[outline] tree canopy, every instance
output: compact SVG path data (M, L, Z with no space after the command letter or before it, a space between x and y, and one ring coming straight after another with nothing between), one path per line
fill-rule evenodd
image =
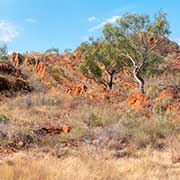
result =
M115 24L106 24L103 29L103 37L96 39L91 38L90 41L81 44L80 49L82 53L84 60L80 67L83 74L99 82L101 82L111 89L113 84L113 77L121 71L122 67L126 65L133 66L133 74L135 79L139 85L139 88L143 94L144 92L144 80L142 77L142 72L146 70L150 67L157 66L161 59L159 55L156 52L160 45L167 37L170 33L169 26L166 16L166 13L160 10L159 12L155 14L154 18L151 20L150 16L146 14L133 14L127 13L123 15L119 18ZM102 74L107 74L106 79L102 79Z

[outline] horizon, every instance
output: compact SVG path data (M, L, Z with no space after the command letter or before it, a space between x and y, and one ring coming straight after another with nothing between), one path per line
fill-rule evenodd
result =
M177 0L172 1L168 0L165 2L161 0L157 2L145 2L142 0L135 2L131 0L122 0L110 2L104 2L101 0L97 2L94 0L84 2L83 0L78 0L75 2L72 0L46 0L46 2L40 0L38 1L32 0L28 2L24 0L7 0L5 1L0 1L1 8L0 17L0 41L6 43L8 47L8 51L10 52L14 51L22 53L28 51L34 51L43 52L52 47L58 48L61 53L66 49L74 49L83 42L87 40L91 36L97 37L101 35L102 28L107 23L114 23L122 14L127 12L132 13L146 13L152 16L159 10L161 9L167 13L167 17L170 25L171 33L169 38L174 41L180 44L180 37L179 33L180 29L180 25L177 23L180 4Z

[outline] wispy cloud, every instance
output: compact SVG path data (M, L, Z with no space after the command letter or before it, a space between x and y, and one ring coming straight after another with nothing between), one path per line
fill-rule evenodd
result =
M90 32L96 31L96 30L100 29L105 26L105 25L110 23L111 24L115 23L120 17L121 16L114 16L112 17L107 19L99 24L95 26L90 28L89 31Z
M97 20L98 19L94 16L92 16L88 18L88 22L92 22Z
M37 23L37 20L32 18L26 18L25 21L31 23Z
M9 42L16 38L18 35L19 34L16 26L9 22L8 21L0 20L0 41L5 42Z

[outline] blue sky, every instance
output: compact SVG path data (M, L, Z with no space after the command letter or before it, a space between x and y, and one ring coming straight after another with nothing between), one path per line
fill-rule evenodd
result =
M8 46L9 51L16 51L20 52L33 51L44 51L49 48L54 47L59 48L62 53L65 48L73 49L83 41L87 40L88 36L99 36L103 25L108 22L114 22L116 18L125 12L147 13L152 15L161 8L168 14L168 19L170 23L172 33L170 38L180 43L180 0L0 0L0 41L5 42Z

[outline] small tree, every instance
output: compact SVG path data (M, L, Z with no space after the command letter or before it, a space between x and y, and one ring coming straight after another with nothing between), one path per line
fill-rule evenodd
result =
M103 84L105 88L112 89L113 85L113 80L115 75L121 71L122 65L121 59L119 55L118 49L116 47L116 43L112 38L110 34L109 33L109 37L106 33L106 29L104 29L104 34L103 38L95 40L94 41L91 37L90 42L82 43L80 47L81 52L84 58L84 60L82 64L81 62L80 68L83 74L89 78L93 79L94 80L99 83Z

